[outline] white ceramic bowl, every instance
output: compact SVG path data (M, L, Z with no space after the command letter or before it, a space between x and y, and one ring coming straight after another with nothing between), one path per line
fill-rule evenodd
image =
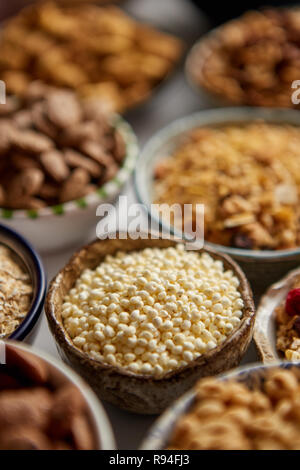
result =
M192 389L170 406L152 427L140 447L141 450L162 450L166 448L170 439L173 430L180 417L186 414L193 405L195 398L195 391ZM219 380L235 379L244 384L251 389L253 386L258 387L263 381L265 376L266 370L276 367L279 367L288 369L295 366L295 367L300 368L300 363L296 364L288 362L278 362L268 366L257 364L239 368L226 374L219 376Z
M79 389L87 405L88 417L93 430L96 443L96 450L113 450L116 448L116 444L111 426L106 414L100 402L94 393L86 383L66 365L62 362L55 359L47 354L29 346L11 341L7 341L6 343L18 350L27 352L47 363L51 374L52 369L55 373L55 380L59 380L59 385L70 382Z
M124 185L129 179L133 171L138 154L138 146L136 137L130 125L117 115L112 119L112 125L116 127L126 142L126 156L121 168L115 177L103 186L87 196L78 200L69 202L52 207L43 208L38 210L14 210L0 209L0 222L16 230L28 239L39 252L51 252L72 246L89 237L90 233L95 237L97 223L100 219L96 215L96 209L101 204L114 202L114 201L120 193Z
M278 351L276 347L276 326L275 309L285 300L288 293L291 290L295 280L300 277L300 267L290 272L282 279L271 286L262 297L258 306L254 330L254 340L259 354L264 364L268 364L280 359L283 359Z

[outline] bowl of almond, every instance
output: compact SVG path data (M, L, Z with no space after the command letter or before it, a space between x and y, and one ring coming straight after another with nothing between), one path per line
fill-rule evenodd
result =
M299 364L279 363L265 366L255 364L215 378L208 378L200 380L195 387L176 402L159 418L150 431L141 446L141 450L259 450L300 450L299 420L300 378Z
M228 256L209 249L197 251L188 251L185 246L173 238L151 237L152 233L144 233L142 238L137 239L129 233L121 233L116 237L96 241L78 251L53 280L48 291L45 309L50 329L57 344L61 357L68 363L89 383L100 398L128 411L143 414L159 414L173 401L192 386L198 378L219 373L236 366L243 356L251 340L255 315L251 289L241 269Z
M30 347L18 344L7 340L0 345L0 401L1 405L0 418L1 427L0 436L0 450L111 450L115 448L115 443L111 427L104 410L91 389L69 368L62 363Z
M129 178L134 167L138 151L136 138L129 125L119 116L106 113L101 102L94 100L80 101L72 91L53 88L38 82L33 82L21 100L12 96L8 97L6 105L1 105L0 128L0 164L1 168L0 185L0 219L24 235L41 251L51 251L74 244L88 235L97 223L96 210L101 203L114 201Z
M273 282L279 279L290 270L298 266L300 259L300 230L298 213L300 158L299 150L300 138L300 119L297 110L250 108L230 108L202 111L174 122L154 136L145 147L137 164L135 175L135 185L138 198L146 208L152 219L167 231L182 236L184 220L192 232L196 228L198 203L204 205L204 220L203 235L206 245L231 256L240 263L257 294L261 293ZM177 217L162 209L178 205L181 209L180 214L188 207L187 218Z

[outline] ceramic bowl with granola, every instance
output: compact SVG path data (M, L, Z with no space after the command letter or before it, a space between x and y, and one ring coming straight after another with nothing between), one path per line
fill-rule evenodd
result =
M299 80L300 72L299 58L300 54L299 40L300 36L300 8L270 8L257 11L249 11L240 17L230 21L215 29L205 37L200 39L191 50L186 63L186 72L188 80L195 89L201 92L206 92L214 101L225 104L270 107L299 108L299 103L292 100L292 96L295 91L292 87L293 82Z
M216 110L203 111L174 122L151 139L144 149L137 165L135 182L137 194L153 218L168 231L172 231L180 236L182 229L182 219L166 217L150 204L167 205L179 204L183 214L184 204L190 204L189 226L193 228L197 220L197 204L204 204L204 242L229 254L239 261L256 290L263 291L267 286L298 265L300 259L298 214L300 187L297 182L300 166L299 144L300 140L300 117L297 111L254 108L225 108Z
M268 289L262 298L258 307L255 328L254 338L260 356L264 363L269 363L279 359L284 359L290 361L300 361L300 331L299 327L300 315L299 300L300 288L300 270L299 268L292 271L286 276Z
M116 198L131 175L137 155L137 142L134 134L129 125L120 117L107 112L99 100L80 100L73 91L48 86L36 80L30 84L22 98L8 97L6 105L0 105L0 219L23 234L41 251L48 251L70 245L88 236L90 230L95 229L97 221L96 208L104 202L111 202Z
M150 431L141 446L142 450L274 450L300 450L300 436L299 431L300 413L300 375L299 364L279 363L267 366L252 365L218 377L200 380L195 387L176 402L159 418Z

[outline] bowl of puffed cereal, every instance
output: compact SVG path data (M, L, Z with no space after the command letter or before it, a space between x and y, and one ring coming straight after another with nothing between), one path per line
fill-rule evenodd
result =
M258 108L227 108L201 111L172 123L153 137L144 148L136 166L135 185L138 198L152 219L168 232L182 236L182 217L177 218L168 212L165 218L163 208L179 205L182 210L190 206L190 227L194 227L197 220L197 204L204 204L204 223L203 234L206 245L231 256L240 263L257 294L262 292L273 282L279 279L290 270L298 266L300 259L300 227L299 223L300 165L300 117L298 112L293 110Z
M141 450L296 450L300 450L300 435L299 431L300 411L300 373L299 364L277 362L272 365L264 366L255 364L218 377L202 379L197 383L195 387L172 405L157 421L142 444Z
M255 315L251 289L242 271L228 256L209 249L194 251L187 250L185 245L172 238L167 239L151 233L144 233L140 239L129 233L119 233L116 238L98 240L79 250L53 280L48 291L45 309L49 325L61 355L92 387L99 397L125 410L142 414L158 414L192 386L198 378L219 373L236 366L243 356L251 340Z
M37 332L42 311L46 292L46 277L44 268L41 259L33 247L20 235L6 226L0 224L0 296L1 300L0 323L0 340L10 339L32 343Z

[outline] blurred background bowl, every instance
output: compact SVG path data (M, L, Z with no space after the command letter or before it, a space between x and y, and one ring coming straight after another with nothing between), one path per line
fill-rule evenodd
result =
M248 0L241 2L228 1L226 2L219 2L214 0L205 2L202 0L191 0L194 4L200 8L208 17L212 24L217 25L236 17L239 16L248 10L261 8L266 6L271 7L271 6L275 7L286 6L286 3L282 0L268 0L266 3L262 0ZM288 1L288 5L299 4L299 2L292 0Z
M66 365L62 362L57 360L43 352L39 351L34 348L9 341L4 343L9 347L18 351L16 352L29 354L41 360L45 363L49 372L49 381L54 389L61 387L67 384L72 384L79 390L83 397L87 407L87 417L92 429L96 445L96 450L112 450L116 448L113 432L110 423L104 410L100 402L87 384L74 372ZM6 365L10 365L8 361Z
M43 265L41 260L34 248L24 238L14 231L0 223L0 243L6 246L15 253L28 272L33 286L33 296L30 310L19 326L8 338L11 339L32 343L37 333L43 307L46 291L46 277Z
M68 202L51 207L44 208L36 210L16 210L0 209L0 221L24 235L34 246L37 250L44 253L57 251L72 246L85 239L88 239L91 234L94 239L96 232L96 225L100 218L96 216L96 210L99 205L107 203L113 203L121 192L123 187L129 180L133 172L138 154L138 146L136 137L132 129L128 123L118 116L115 119L114 124L123 138L126 144L126 156L119 171L115 177L103 186L87 196L75 201Z
M184 395L170 407L165 412L157 421L150 430L139 450L161 450L166 449L171 438L174 429L179 419L189 411L195 401L195 392L193 389ZM296 367L300 369L300 363L297 364L288 362L279 362L268 366L256 364L237 369L233 372L219 376L219 380L224 380L233 379L246 385L249 389L258 388L262 385L267 371L273 368L279 367L285 369Z
M171 154L178 145L184 134L195 128L203 126L246 123L259 119L272 123L286 123L294 125L300 125L300 114L297 110L281 109L271 109L243 107L235 108L222 108L211 110L205 110L175 121L155 135L144 148L137 162L135 173L135 188L138 200L143 204L148 214L159 227L169 233L181 236L177 229L168 225L164 221L159 219L159 214L150 208L153 201L153 184L154 170L159 160ZM218 251L229 255L240 264L252 286L255 295L260 296L268 286L282 277L290 270L296 268L300 263L300 247L292 250L284 250L264 251L240 249L215 244L207 242L206 245Z

